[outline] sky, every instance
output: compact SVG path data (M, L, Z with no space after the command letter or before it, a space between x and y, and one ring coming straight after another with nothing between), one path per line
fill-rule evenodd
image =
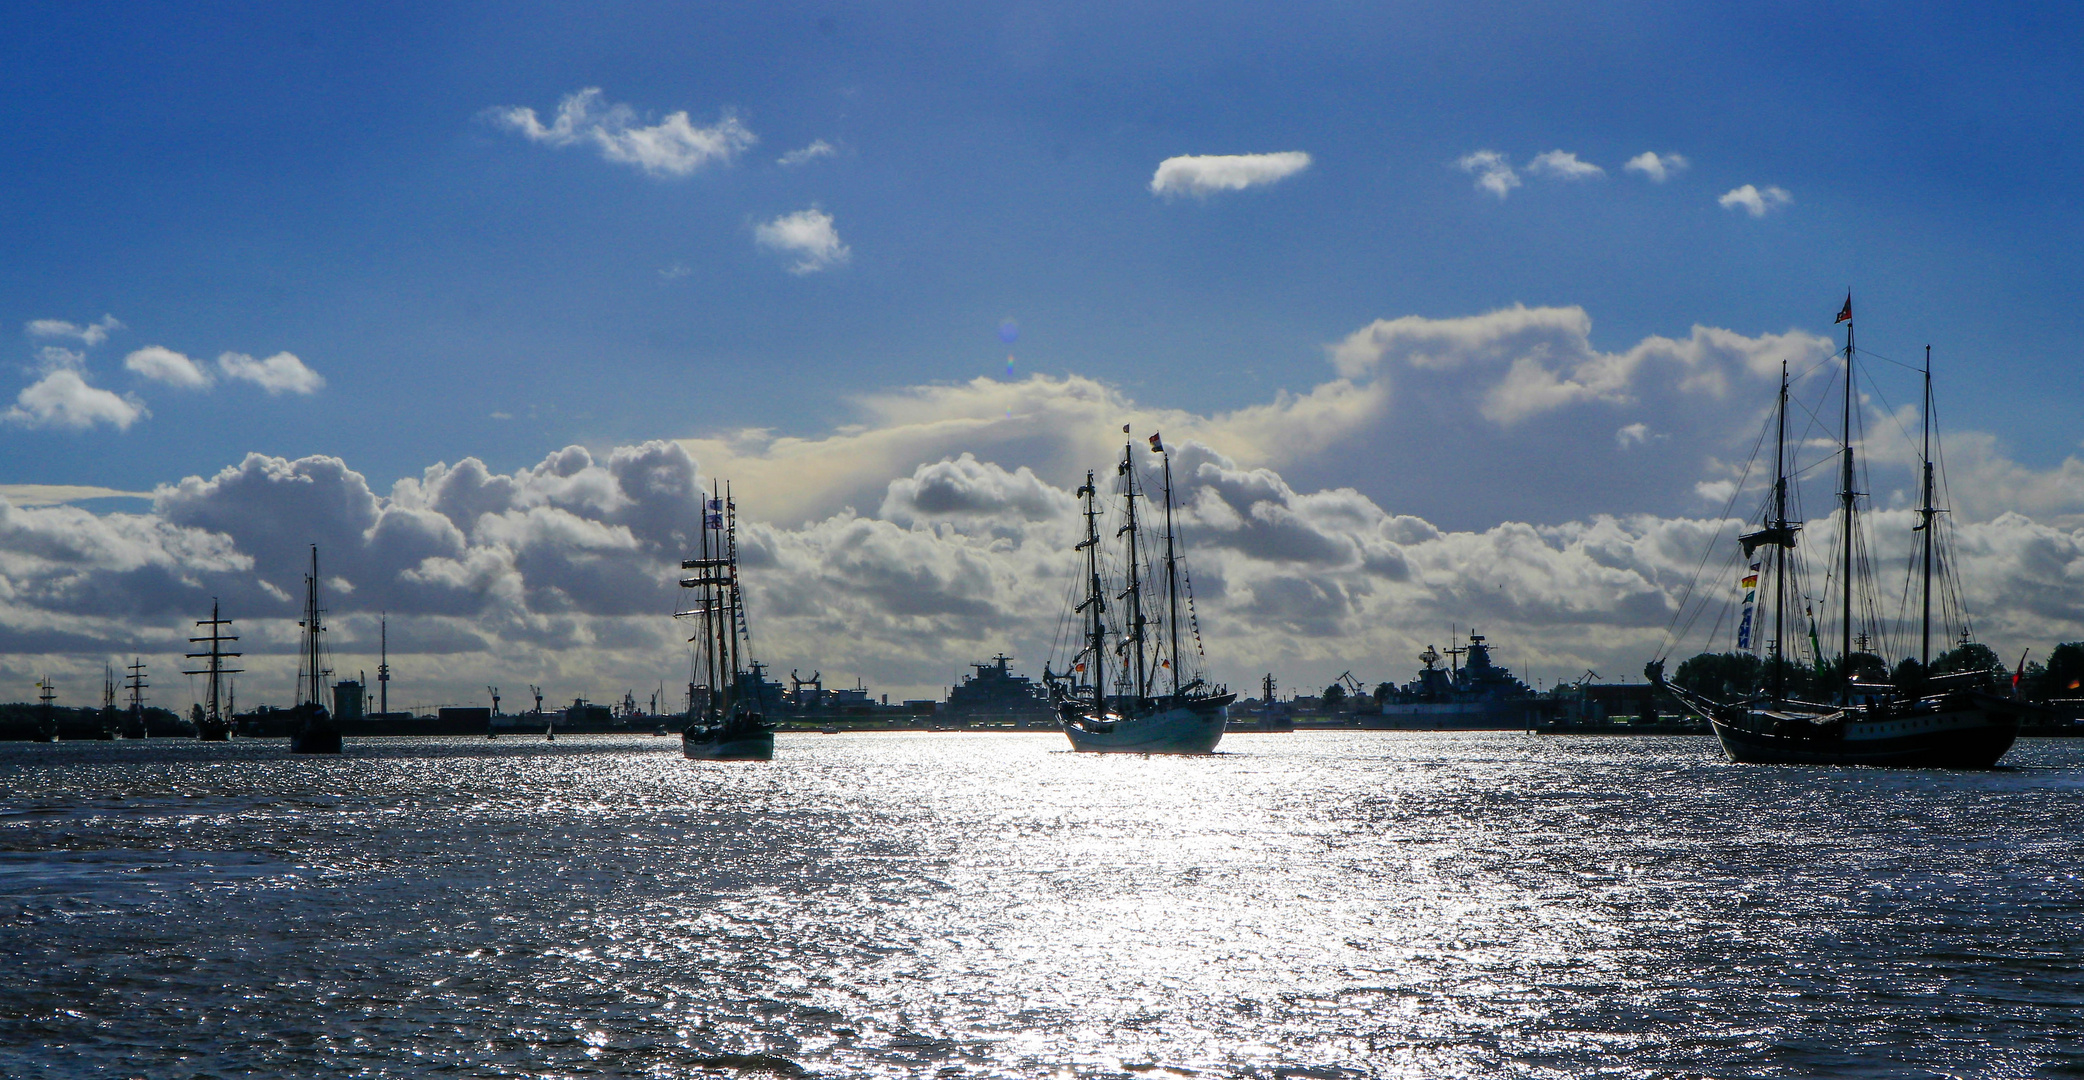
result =
M758 639L771 662L908 696L935 693L997 648L1039 671L1061 607L1070 489L1118 453L1122 423L1176 446L1215 672L1250 687L1269 663L1289 685L1408 679L1418 651L1475 622L1529 678L1631 677L1662 639L1725 512L1743 516L1758 475L1743 471L1784 359L1808 402L1826 395L1844 295L1856 301L1877 545L1907 505L1923 348L1929 344L1975 630L2008 656L2084 636L2084 462L2079 461L2079 74L2080 16L2053 5L1349 5L1028 5L220 5L22 4L0 9L0 343L0 683L24 699L47 670L74 701L98 695L102 665L136 652L173 671L189 620L221 597L257 652L241 699L287 698L302 553L322 546L340 670L364 668L380 611L417 704L472 701L493 681L600 699L676 681L671 579L699 485L730 478L747 518Z

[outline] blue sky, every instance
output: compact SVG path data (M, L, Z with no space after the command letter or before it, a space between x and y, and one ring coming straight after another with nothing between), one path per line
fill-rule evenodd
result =
M1475 535L1513 521L1567 530L1601 515L1712 513L1764 405L1776 356L1814 357L1846 288L1856 292L1862 346L1903 361L1934 345L1947 422L1983 469L1965 518L2019 509L2068 530L2084 515L2074 351L2084 333L2079 274L2079 16L2058 6L1828 5L1197 5L372 5L20 5L0 9L0 327L1 485L69 485L139 492L236 467L246 455L339 457L383 500L395 481L471 458L516 477L575 443L601 461L650 440L680 439L706 474L738 475L756 517L831 524L844 507L917 526L899 489L969 452L972 489L1071 484L1097 442L1051 439L1052 415L1108 433L1130 417L1193 433L1238 470L1265 469L1297 500L1352 487L1372 509ZM550 126L562 103L587 90L613 132L736 124L734 149L678 174L614 158L594 142L527 138L511 109ZM1159 163L1178 156L1307 153L1308 166L1276 180L1202 196L1153 192ZM179 499L80 501L109 530L187 527ZM56 423L30 399L33 388L101 396L102 418ZM149 346L192 361L191 388L132 369ZM822 261L770 241L788 221L826 237ZM1464 162L1488 150L1518 184L1491 192ZM1680 156L1661 183L1625 164L1645 152ZM1599 171L1569 179L1536 162L1554 150ZM1446 623L1471 602L1443 594L1425 618ZM1411 341L1478 342L1448 362ZM1890 385L1884 411L1915 399L1902 371ZM1589 657L1557 643L1545 657L1560 671ZM1509 363L1552 379L1509 386ZM892 680L931 683L923 658ZM1296 663L1340 670L1330 648ZM1501 406L1513 386L1545 403Z
M2078 334L2075 21L2032 10L1617 4L1595 14L1501 5L1285 6L1276 21L1257 9L943 5L883 11L847 6L260 6L214 9L11 5L0 72L13 150L0 177L0 309L13 322L115 316L127 326L88 358L95 384L143 395L153 415L124 433L0 432L6 479L138 489L227 463L246 451L337 454L383 478L471 454L510 468L573 440L596 445L750 425L806 434L849 420L848 392L1004 373L997 324L1018 319L1017 369L1088 374L1169 406L1216 411L1319 381L1325 344L1377 317L1468 315L1515 302L1583 305L1604 348L1705 323L1747 333L1827 329L1837 293L1855 287L1873 348L1907 355L1928 341L1978 374L1951 400L1956 423L1999 425L2022 460L2054 462L2075 445L2076 392L2059 386ZM652 120L684 109L698 126L733 110L759 142L730 165L659 179L585 151L535 146L483 118L491 106L554 107L586 86ZM116 361L148 343L199 356L293 352L327 379L326 392L301 400L135 386ZM1204 200L1154 198L1147 183L1166 156L1305 150L1312 167L1280 185ZM753 243L753 224L815 205L830 214L852 257L843 268L799 276ZM1487 147L1519 162L1560 147L1607 171L1592 183L1529 182L1501 200L1478 191L1453 161ZM1760 220L1715 199L1744 183L1787 189L1794 202ZM1682 153L1693 167L1661 186L1620 168L1642 150ZM791 170L774 159L821 138L840 152Z

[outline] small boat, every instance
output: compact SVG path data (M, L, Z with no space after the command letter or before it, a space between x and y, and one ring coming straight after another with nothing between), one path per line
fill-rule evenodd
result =
M1162 565L1153 561L1149 573L1163 573L1162 605L1153 617L1144 561L1156 557L1135 502L1145 497L1133 439L1127 442L1118 470L1123 520L1115 535L1122 540L1123 589L1115 597L1127 601L1118 625L1107 618L1108 587L1101 554L1096 480L1091 470L1077 494L1083 501L1085 537L1073 550L1084 552L1085 595L1065 616L1078 622L1080 646L1060 673L1045 664L1043 677L1064 732L1076 752L1205 754L1213 752L1224 734L1233 693L1183 671L1183 665L1203 666L1199 632L1173 512L1174 505L1169 458L1158 435L1152 435L1149 450L1161 459L1165 525ZM1110 687L1108 656L1121 657ZM1183 629L1194 641L1193 650L1182 652Z
M1759 595L1769 599L1772 624L1763 667L1767 684L1760 694L1725 701L1666 680L1663 655L1646 664L1645 676L1711 725L1728 759L1738 763L1979 769L1992 767L2013 746L2023 719L2041 708L2003 693L1989 667L1931 675L1935 564L1944 572L1952 563L1937 553L1941 530L1932 442L1932 387L1929 348L1924 373L1924 443L1915 576L1922 581L1919 655L1890 673L1868 648L1869 634L1857 630L1855 596L1863 583L1854 436L1855 354L1850 295L1836 321L1846 323L1843 382L1836 551L1832 554L1841 641L1834 671L1823 655L1812 618L1807 625L1817 686L1809 693L1835 700L1799 700L1788 685L1796 671L1782 644L1791 632L1790 607L1802 597L1796 543L1803 523L1790 517L1789 484L1802 470L1790 465L1787 436L1789 381L1784 362L1776 416L1774 479L1757 529L1739 536L1744 611L1736 633L1739 652L1752 648L1756 632L1765 632L1764 617L1753 627ZM1961 653L1971 643L1963 620ZM1761 576L1771 582L1771 590L1760 588ZM1957 587L1941 592L1958 597Z
M296 726L291 738L290 752L301 754L337 754L342 752L342 736L339 726L323 703L324 679L329 672L325 663L322 615L319 592L318 556L315 543L311 548L311 566L306 578L306 598L300 659L299 688L300 702L292 711L292 721Z
M688 722L682 733L683 754L692 760L772 760L775 726L766 720L759 665L745 662L751 644L735 543L735 504L726 489L718 488L704 502L698 555L681 561L681 569L698 572L680 580L680 586L693 592L694 604L674 617L696 619L698 628L691 657Z

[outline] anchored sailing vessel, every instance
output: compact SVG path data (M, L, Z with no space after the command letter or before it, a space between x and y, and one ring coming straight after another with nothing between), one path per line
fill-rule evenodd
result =
M688 724L682 734L683 752L687 758L703 760L771 760L775 726L767 720L759 664L745 671L750 642L735 544L735 503L725 490L715 490L703 506L699 556L682 561L681 569L699 572L680 581L681 587L696 591L693 606L674 615L697 620L689 693Z
M1730 760L1743 763L1962 768L1990 768L2012 746L2028 704L1999 694L1992 674L1985 669L1931 677L1932 610L1938 515L1932 447L1932 401L1929 348L1924 376L1924 420L1918 562L1922 586L1919 666L1901 685L1859 679L1861 663L1875 658L1855 648L1856 551L1859 535L1853 419L1855 352L1850 295L1837 321L1847 323L1839 454L1841 458L1836 571L1839 597L1840 648L1832 702L1798 701L1788 694L1789 662L1782 647L1788 632L1788 605L1798 597L1796 541L1803 523L1790 518L1787 437L1788 375L1783 363L1776 424L1775 479L1761 527L1738 538L1751 574L1745 581L1755 591L1761 565L1770 579L1773 628L1767 652L1765 694L1735 701L1720 701L1665 682L1662 656L1646 666L1646 675L1711 725ZM1742 646L1752 629L1748 610L1739 635Z
M293 753L340 753L342 749L341 731L323 702L324 678L331 672L324 666L321 616L323 612L319 605L319 580L316 544L311 547L311 568L306 577L307 593L304 617L300 625L303 630L300 657L299 690L300 701L293 711L298 727L290 739Z
M1174 519L1170 462L1158 435L1151 436L1150 449L1162 462L1165 527L1163 559L1164 599L1160 619L1149 618L1145 560L1152 555L1136 500L1144 498L1133 440L1127 442L1118 470L1121 485L1123 524L1115 531L1121 547L1123 590L1114 597L1125 602L1120 626L1112 626L1107 617L1107 592L1098 523L1101 515L1093 472L1076 494L1082 499L1087 535L1074 549L1085 552L1086 595L1069 613L1081 621L1081 642L1063 673L1052 673L1046 664L1043 674L1062 727L1075 751L1198 754L1212 753L1224 733L1229 705L1236 696L1196 675L1183 679L1182 661L1201 667L1199 636L1191 606L1191 590L1182 604L1184 568ZM1196 641L1192 656L1181 655L1182 615ZM1110 653L1116 657L1115 682L1108 682Z
M237 636L224 632L232 622L220 617L218 604L214 598L211 620L196 620L196 626L209 628L207 636L190 638L191 643L207 644L207 650L186 654L187 658L205 661L197 670L183 671L185 675L205 675L205 698L196 722L198 741L230 741L233 728L230 708L223 702L222 693L226 676L238 673L241 669L226 667L225 661L243 654L223 648L226 644L237 641Z

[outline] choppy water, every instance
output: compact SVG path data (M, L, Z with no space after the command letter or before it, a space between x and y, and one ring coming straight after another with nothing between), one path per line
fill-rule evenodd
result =
M1056 735L783 735L773 763L688 763L669 739L355 741L342 759L292 759L278 743L0 744L0 1075L683 1076L708 1071L833 1076L2034 1075L2084 1072L2084 745L2027 740L1993 773L1732 767L1703 738L1544 738L1517 734L1301 733L1231 736L1212 759L1072 756Z

